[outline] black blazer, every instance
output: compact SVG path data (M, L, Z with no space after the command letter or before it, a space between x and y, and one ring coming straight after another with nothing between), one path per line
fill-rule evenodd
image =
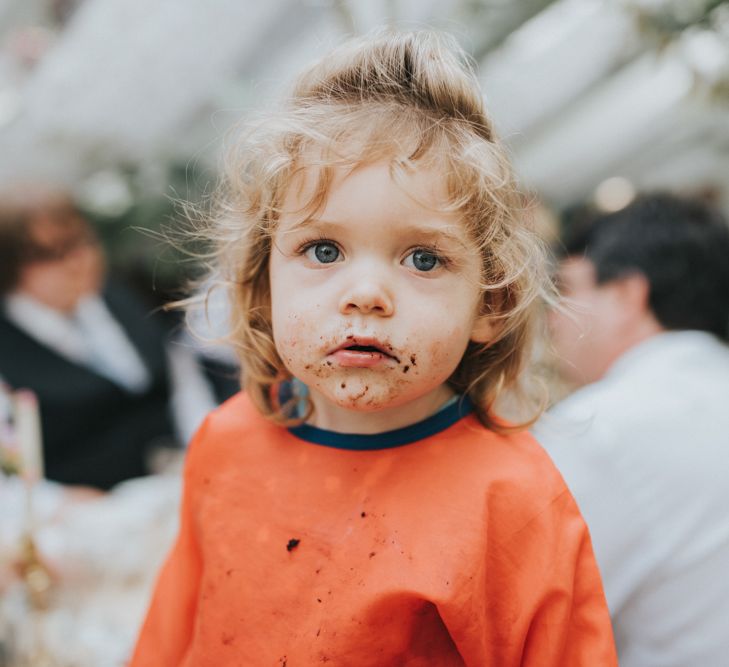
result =
M164 332L134 296L120 286L109 285L103 294L105 302L140 354L152 377L150 388L144 394L132 394L86 367L75 364L30 337L0 314L0 376L14 388L29 388L37 394L40 406L46 478L68 484L82 484L107 489L124 480L147 474L146 458L150 449L154 444L172 444L173 432L168 410L169 394L167 362L164 347Z

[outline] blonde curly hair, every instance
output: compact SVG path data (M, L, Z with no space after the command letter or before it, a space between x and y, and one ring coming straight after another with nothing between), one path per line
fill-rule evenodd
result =
M520 391L522 375L530 356L536 312L551 292L541 243L523 216L523 198L516 189L508 159L493 132L473 69L463 51L449 37L430 31L404 32L384 31L347 42L301 75L287 102L279 111L246 126L229 157L211 225L202 235L214 239L215 281L228 289L231 307L230 341L237 349L243 370L243 387L263 414L283 423L292 423L275 399L275 387L289 375L275 348L272 330L268 268L272 241L287 189L304 170L314 167L319 179L306 209L311 215L323 206L334 171L387 159L395 182L414 168L437 167L444 176L448 196L447 211L460 215L482 258L482 310L501 322L496 339L487 345L470 342L463 358L448 382L456 393L469 395L483 424L500 432L529 425L538 415L540 408L519 425L507 424L496 416L495 403L506 392Z

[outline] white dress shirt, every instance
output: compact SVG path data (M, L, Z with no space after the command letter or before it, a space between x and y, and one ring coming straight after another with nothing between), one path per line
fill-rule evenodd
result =
M684 331L659 334L628 351L616 362L603 379L580 390L554 408L535 428L535 434L549 452L577 500L589 527L610 607L621 667L724 667L729 664L729 348L707 332Z

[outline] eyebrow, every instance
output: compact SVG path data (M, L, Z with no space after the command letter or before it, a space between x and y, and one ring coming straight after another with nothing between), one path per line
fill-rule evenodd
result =
M439 225L408 225L399 229L398 234L404 237L415 237L431 239L435 241L440 240L460 246L464 248L469 248L465 232L452 231L455 225L437 224ZM284 234L296 233L311 228L336 231L347 227L347 223L330 220L324 220L313 217L307 217L282 230Z

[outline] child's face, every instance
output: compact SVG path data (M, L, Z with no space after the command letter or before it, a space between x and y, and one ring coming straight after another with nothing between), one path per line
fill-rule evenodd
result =
M376 432L404 426L430 415L452 394L445 383L461 360L469 340L488 343L493 329L487 317L479 316L480 292L480 257L463 224L456 216L423 207L391 180L387 163L376 163L336 177L329 190L326 205L311 219L302 222L304 214L283 214L275 234L270 263L273 332L277 350L289 372L309 387L315 410L312 423L322 427L351 432ZM438 172L422 170L407 176L404 188L435 207L444 194L444 180ZM289 191L283 209L297 212L308 200L314 179L311 173Z

